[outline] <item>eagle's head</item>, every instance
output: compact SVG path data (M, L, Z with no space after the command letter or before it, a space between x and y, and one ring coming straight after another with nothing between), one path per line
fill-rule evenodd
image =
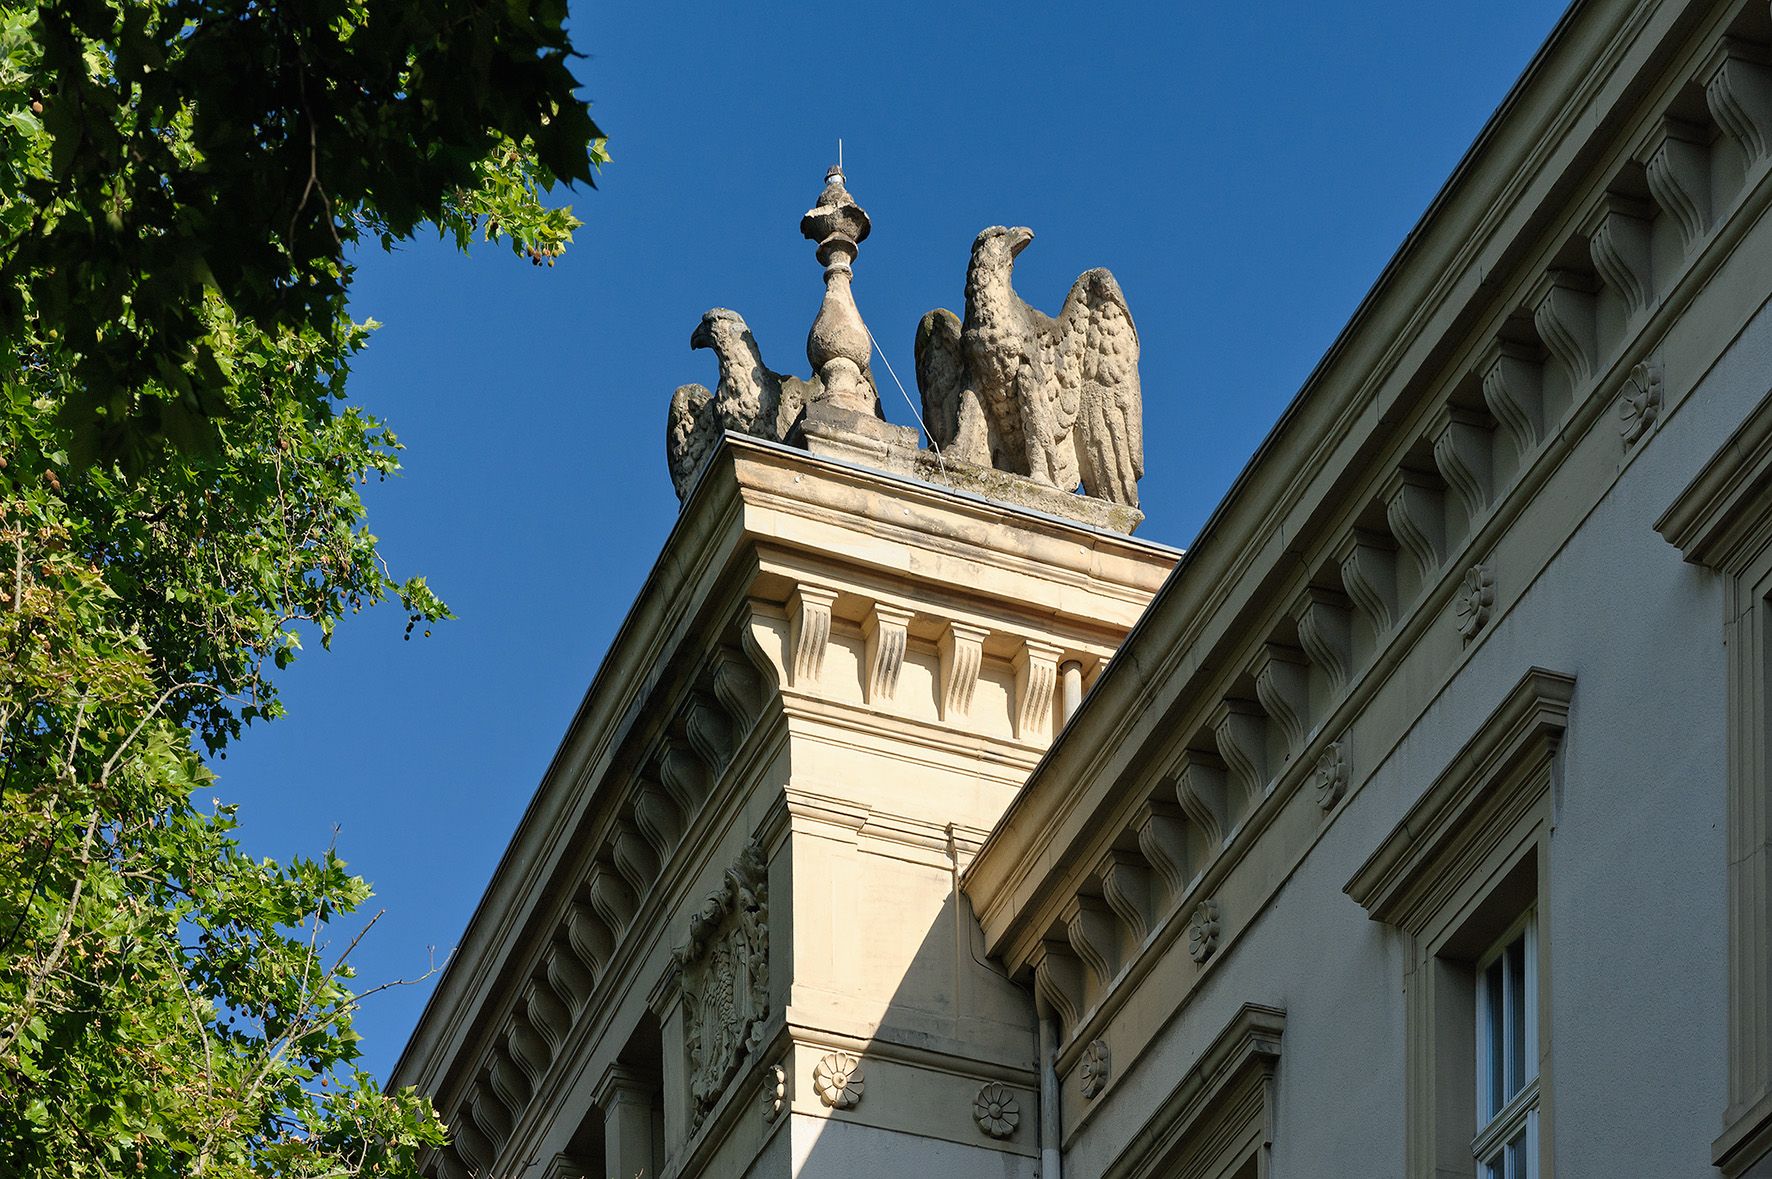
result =
M1034 237L1033 231L1025 227L992 226L982 231L975 240L973 247L973 259L994 266L1008 266Z
M709 348L722 358L736 358L742 354L743 345L751 339L750 331L745 321L737 312L723 308L714 308L705 313L692 334L690 343L692 349Z

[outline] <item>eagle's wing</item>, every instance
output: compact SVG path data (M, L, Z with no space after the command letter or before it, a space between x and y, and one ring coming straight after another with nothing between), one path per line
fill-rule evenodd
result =
M782 374L779 378L780 393L774 429L773 440L786 442L793 428L799 421L807 404L816 399L819 379L816 374L808 381L794 376Z
M1059 317L1058 406L1075 405L1076 448L1086 493L1118 503L1137 504L1137 480L1143 475L1142 398L1138 369L1139 345L1136 329L1120 288L1107 269L1094 269L1083 274L1076 282Z
M918 325L914 351L917 383L921 394L924 425L936 450L944 456L989 467L990 452L982 406L975 390L971 386L962 340L962 323L957 315L943 308L926 313Z
M717 443L721 432L713 407L713 396L705 386L697 384L679 386L672 396L668 412L666 446L670 474L679 500L685 498L696 474Z

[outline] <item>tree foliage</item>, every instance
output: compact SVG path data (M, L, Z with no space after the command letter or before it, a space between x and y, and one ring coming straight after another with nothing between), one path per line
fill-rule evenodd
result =
M357 1073L351 965L329 929L370 895L334 854L283 864L250 858L236 845L233 808L214 802L211 761L252 722L280 715L274 678L310 638L326 642L343 616L394 598L416 627L448 613L421 578L395 578L365 524L361 484L397 471L398 440L382 423L343 399L351 361L374 325L349 315L352 250L392 246L430 226L454 244L501 239L534 262L553 262L578 222L548 197L556 181L590 181L604 150L570 73L564 4L553 0L60 0L33 6L0 0L0 332L12 361L0 375L0 1175L411 1175L417 1150L445 1134L427 1102Z

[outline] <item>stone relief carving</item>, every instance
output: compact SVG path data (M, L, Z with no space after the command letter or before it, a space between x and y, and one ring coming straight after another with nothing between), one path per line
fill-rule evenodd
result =
M691 1104L697 1119L711 1107L742 1064L757 1048L768 1005L768 930L767 865L760 846L753 842L744 849L735 865L727 870L723 883L691 917L688 941L674 953L681 974Z
M864 1079L859 1059L850 1053L833 1052L822 1058L814 1068L813 1079L815 1092L826 1107L834 1109L851 1109L860 1102L864 1089Z
M825 293L806 344L813 375L807 380L770 370L742 316L721 307L707 312L691 337L691 347L713 350L720 368L716 388L684 384L671 397L666 435L668 465L679 500L685 497L698 471L727 431L833 453L1049 510L1078 491L1113 508L1102 517L1123 531L1137 525L1137 483L1143 472L1142 415L1138 335L1123 294L1109 270L1092 268L1077 279L1056 318L1025 303L1012 286L1014 259L1034 236L1028 228L987 227L974 241L966 274L964 316L940 308L924 316L915 335L916 376L932 451L918 451L916 431L885 422L869 361L875 344L853 300L853 264L872 223L848 192L841 168L832 168L817 202L799 225L824 269Z
M1214 954L1220 943L1221 931L1219 904L1214 900L1207 899L1199 902L1190 918L1188 933L1189 954L1196 963L1204 963Z
M1314 768L1311 780L1318 806L1325 811L1332 809L1344 794L1348 783L1349 771L1345 741L1336 741L1327 746L1319 758Z
M1019 1124L1020 1116L1019 1105L1011 1091L1002 1084L992 1082L983 1086L976 1097L973 1106L975 1120L981 1129L988 1137L1001 1140L1012 1136Z
M1662 396L1662 380L1659 363L1645 361L1635 364L1628 375L1618 403L1621 435L1627 448L1633 445L1651 429L1657 420Z
M1090 1042L1083 1054L1080 1065L1081 1073L1081 1091L1085 1098L1092 1099L1106 1087L1110 1073L1110 1057L1109 1048L1105 1040L1097 1039Z
M1467 642L1473 639L1490 619L1495 598L1493 572L1488 564L1478 564L1470 568L1466 573L1454 602L1454 610L1461 636Z
M975 238L966 279L964 320L943 308L928 313L920 323L916 339L916 367L926 423L935 445L960 460L1023 475L1068 492L1082 486L1090 496L1136 506L1138 480L1143 474L1142 401L1138 372L1139 340L1126 301L1111 273L1098 267L1078 277L1056 319L1022 301L1011 285L1014 259L1035 235L1028 228L993 226Z
M766 1070L763 1097L764 1121L773 1123L786 1106L787 1078L785 1066L775 1065Z

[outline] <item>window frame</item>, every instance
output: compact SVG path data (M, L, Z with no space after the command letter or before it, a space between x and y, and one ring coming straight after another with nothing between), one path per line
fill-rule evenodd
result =
M1552 935L1547 887L1561 744L1576 683L1572 676L1532 667L1505 697L1345 887L1373 919L1395 927L1405 936L1405 1173L1477 1178L1478 1114L1477 965L1530 914L1536 934L1528 971L1533 998L1526 1049L1535 1066L1536 1082L1525 1085L1531 1179L1554 1179L1550 1009Z
M1729 1179L1752 1172L1772 1156L1772 1021L1765 1014L1772 1006L1772 816L1772 568L1772 395L1770 391L1708 460L1655 524L1655 530L1680 551L1685 561L1722 574L1722 638L1726 656L1727 753L1726 812L1727 817L1728 1029L1727 1104L1723 1111L1724 1130L1712 1143L1712 1163Z
M1475 990L1476 1126L1470 1149L1480 1179L1535 1179L1538 1172L1537 1126L1540 1097L1538 1053L1530 1049L1537 1044L1539 1017L1537 994L1537 908L1527 910L1474 965ZM1500 977L1503 1058L1497 1063L1492 1051L1494 1014L1490 996L1489 970L1499 962L1503 965ZM1523 1133L1525 1145L1524 1173L1507 1176L1505 1159L1500 1173L1490 1165L1496 1152L1504 1149ZM1521 947L1520 995L1513 996L1505 957L1517 942ZM1518 1062L1508 1059L1513 1042L1512 1027L1521 1024ZM1516 1089L1508 1094L1508 1071L1517 1065L1521 1072ZM1492 1108L1497 1069L1503 1098L1499 1108Z

